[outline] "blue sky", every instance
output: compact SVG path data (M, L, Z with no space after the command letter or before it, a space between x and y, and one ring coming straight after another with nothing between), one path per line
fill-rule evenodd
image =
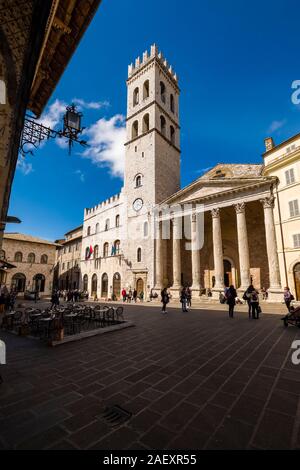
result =
M128 64L155 42L178 74L181 91L180 104L181 144L181 185L184 186L199 176L202 170L220 162L260 163L264 138L271 134L277 143L300 131L300 107L291 102L292 82L300 78L299 61L299 27L300 5L296 0L271 0L244 2L240 0L192 0L188 2L171 0L152 0L148 3L137 0L103 0L96 15L53 94L45 111L47 122L53 124L58 122L65 103L70 103L76 98L84 114L84 124L87 128L87 136L93 144L90 156L84 156L79 146L74 147L71 156L54 141L47 143L19 164L13 183L9 214L19 216L23 223L19 225L7 224L7 231L19 231L49 239L61 238L65 232L82 223L84 207L89 207L118 192L122 185L121 171L123 154L124 118L126 111L126 81Z

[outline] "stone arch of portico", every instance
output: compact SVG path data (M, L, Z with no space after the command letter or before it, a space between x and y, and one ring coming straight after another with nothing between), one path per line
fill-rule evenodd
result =
M295 274L294 272L296 265L300 263L300 257L297 257L297 258L293 260L294 261L290 263L288 269L288 277L287 284L290 289L296 300L299 300L300 300L300 298L298 299L297 298L297 291L295 279Z

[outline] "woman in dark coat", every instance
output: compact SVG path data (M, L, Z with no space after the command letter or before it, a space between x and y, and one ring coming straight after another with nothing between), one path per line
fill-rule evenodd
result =
M232 284L226 292L226 300L229 307L229 317L232 318L233 318L234 308L236 301L237 294L236 290Z
M167 313L166 310L166 306L168 302L169 304L169 299L170 297L167 288L164 288L161 292L161 301L163 305L162 306L162 313Z

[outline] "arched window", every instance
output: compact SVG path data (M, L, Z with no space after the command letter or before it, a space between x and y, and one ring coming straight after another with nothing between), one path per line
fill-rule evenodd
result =
M148 237L148 222L146 221L145 220L143 228L144 236L144 237Z
M116 240L114 243L112 250L112 255L118 255L120 251L120 240Z
M103 273L101 280L101 297L105 297L105 299L108 295L108 277L107 273Z
M142 258L142 251L140 247L137 249L137 262L141 262Z
M149 130L149 115L148 113L144 115L143 120L143 133L148 132Z
M0 250L0 260L5 260L5 251L4 250Z
M162 134L165 135L166 133L166 120L164 116L162 114L160 117L160 126L161 130L160 128Z
M22 262L22 260L23 256L21 252L16 252L14 257L14 261L17 262Z
M103 249L103 257L108 257L108 253L109 245L107 241L105 244L104 242Z
M13 275L11 282L11 289L17 292L24 292L26 283L26 278L24 274L22 273L17 273Z
M121 284L121 277L119 273L115 273L113 276L113 300L117 300L120 298Z
M172 93L170 96L170 106L171 112L173 112L174 114L175 110L174 101L174 97Z
M99 233L99 223L97 223L96 226L96 233Z
M133 122L132 127L132 139L136 138L137 136L138 138L138 122L137 120Z
M166 102L165 87L164 83L161 80L160 85L160 93L162 102L164 103Z
M99 256L99 249L98 245L95 245L94 248L94 259L97 259Z
M118 215L116 215L115 222L115 226L118 227L119 227L120 223L120 216Z
M95 274L93 274L91 282L91 293L93 297L97 296L97 275Z
M87 236L90 236L91 232L91 228L92 227L88 226L87 231Z
M137 86L134 90L133 95L133 106L136 106L139 102L139 89Z
M83 291L87 292L88 290L88 276L86 273L83 277Z
M45 254L44 253L41 257L41 264L47 264L48 262L48 256Z
M44 292L45 288L45 276L42 274L36 274L33 278L33 284L34 290L40 292Z
M35 263L35 254L33 253L29 253L27 260L27 262L31 264Z
M108 219L106 219L105 224L105 231L108 231L110 228L110 220Z
M144 82L143 89L143 99L145 99L149 97L149 80L147 80Z
M135 179L136 186L135 187L137 188L142 186L142 177L141 175L137 175Z
M173 126L171 124L170 129L170 139L172 144L174 145L175 143L175 130Z

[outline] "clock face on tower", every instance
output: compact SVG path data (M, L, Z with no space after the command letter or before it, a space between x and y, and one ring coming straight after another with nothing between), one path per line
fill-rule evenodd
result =
M133 208L135 211L139 211L142 208L143 204L143 200L140 198L136 199L133 203Z

